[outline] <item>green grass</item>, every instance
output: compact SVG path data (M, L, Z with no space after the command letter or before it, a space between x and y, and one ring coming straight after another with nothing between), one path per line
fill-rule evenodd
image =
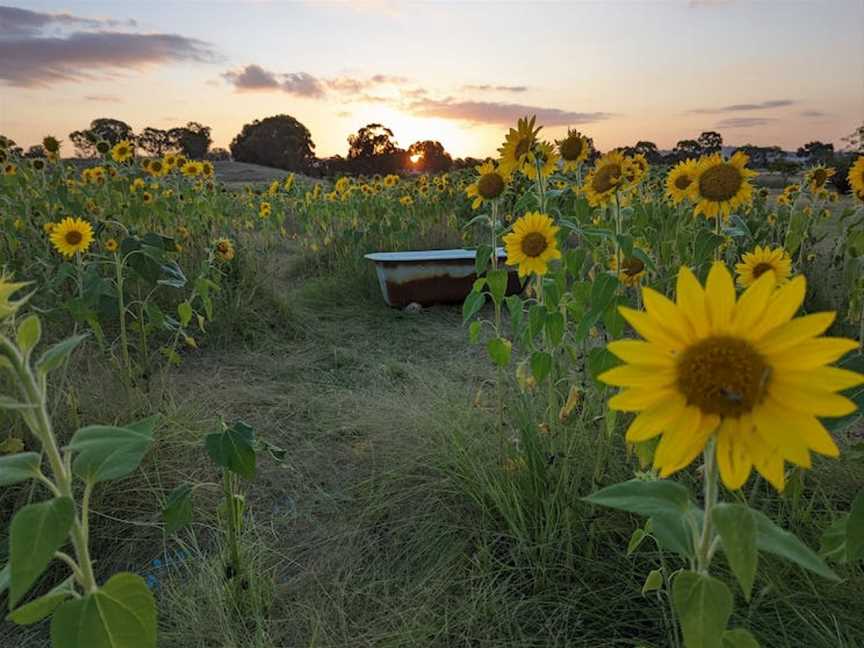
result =
M435 307L413 315L384 307L371 272L349 276L313 273L289 251L270 251L246 258L201 351L186 353L182 367L154 376L138 409L163 413L157 444L140 472L97 496L93 504L97 567L105 573L117 568L146 573L152 559L182 547L189 556L181 566L159 572L160 648L273 648L287 646L562 646L672 646L671 621L664 601L639 593L647 572L661 566L661 557L648 542L627 558L624 549L639 519L589 507L578 499L601 486L631 477L637 464L626 452L620 431L608 438L597 420L601 405L592 401L550 436L535 428L539 413L508 384L507 447L533 469L502 469L492 401L492 370L481 347L469 346L458 308ZM861 567L841 568L842 584L829 584L777 560L764 559L750 605L737 594L735 624L749 627L766 646L832 648L864 645L864 572ZM216 481L200 444L221 418L249 422L260 437L288 450L283 464L263 460L255 480L247 484L249 517L242 547L253 568L243 595L233 597L225 586L222 538L215 521L217 494L202 488L196 496L195 525L174 538L163 538L158 510L167 493L180 481ZM797 507L759 487L753 501L816 547L819 533L864 482L864 467L850 459L816 462ZM84 358L81 376L61 405L66 430L80 422L123 420L129 407L98 360ZM45 645L45 627L23 630L0 625L0 645ZM699 477L692 471L683 478L697 491Z

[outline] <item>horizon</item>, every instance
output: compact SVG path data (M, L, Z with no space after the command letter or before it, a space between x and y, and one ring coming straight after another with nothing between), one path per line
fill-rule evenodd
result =
M0 132L26 148L50 133L65 141L64 156L72 153L68 135L101 116L121 119L139 133L147 126L166 129L193 121L212 127L213 146L226 148L245 123L285 112L308 127L320 158L346 154L348 136L370 122L388 126L403 149L418 140L438 140L453 157L493 157L508 128L522 115L536 114L547 138L560 138L570 126L593 138L601 151L647 139L666 151L706 130L719 131L726 146L777 146L792 151L814 139L837 146L864 118L864 41L855 28L864 23L864 1L765 2L705 1L544 3L531 5L435 2L416 3L369 0L334 2L149 3L146 10L128 3L36 0L0 6ZM476 47L478 30L490 34Z

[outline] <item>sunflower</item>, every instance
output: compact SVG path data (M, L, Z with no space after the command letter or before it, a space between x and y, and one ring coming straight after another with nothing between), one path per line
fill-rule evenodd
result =
M170 169L164 161L157 158L150 160L145 169L152 177L161 177L168 173Z
M148 204L152 202L153 200L153 196L150 192L144 191L146 192L142 192L142 201L144 204Z
M619 273L618 260L617 255L612 255L610 262L610 270L615 273L619 281L626 286L638 286L646 272L646 267L644 262L639 258L632 256L623 258L621 264L621 270Z
M561 258L556 236L559 229L548 215L538 212L528 212L514 223L512 232L502 237L506 247L507 265L518 265L518 273L521 278L533 273L542 276L548 272L548 261Z
M625 170L627 163L623 155L618 151L610 151L600 158L586 177L583 186L587 200L592 207L608 204L614 197L625 181Z
M133 157L134 153L134 149L128 140L122 140L113 146L111 150L111 155L114 161L120 163L124 163Z
M830 177L831 178L837 171L831 167L826 167L821 164L807 170L805 174L805 183L810 186L811 191L815 193L823 188Z
M673 204L679 204L688 197L689 193L688 189L695 179L697 172L697 162L691 158L680 162L674 167L669 172L666 179L666 194L672 200Z
M268 202L262 202L259 206L259 216L262 218L266 218L270 216L272 209L272 205Z
M643 153L638 153L632 156L625 156L626 163L625 170L625 177L628 183L637 184L642 181L648 170L649 164Z
M104 156L108 154L111 150L112 146L108 141L102 140L98 140L95 145L96 150L100 155Z
M591 145L587 138L577 131L568 129L567 136L562 140L557 141L560 156L563 161L563 172L576 171L582 163L587 159L591 151Z
M525 166L522 171L529 179L537 181L538 171L543 178L549 177L555 170L559 161L559 157L552 145L546 142L539 142L534 149L534 164Z
M414 199L410 196L406 195L401 197L400 197L399 201L402 206L408 207L412 206L414 203Z
M468 197L473 197L472 208L477 209L486 201L490 201L496 199L503 193L506 188L508 178L496 166L494 162L490 160L477 167L478 176L476 181L468 186L465 191Z
M848 180L851 186L853 192L859 200L864 201L864 155L857 157L855 162L850 168L848 174Z
M749 287L766 272L773 272L776 285L781 285L788 281L791 274L791 259L788 253L781 247L772 249L767 246L763 247L757 245L754 251L745 253L742 257L742 262L737 264L735 268L737 275L737 283L743 287Z
M223 262L230 262L235 257L236 251L233 244L230 239L224 238L216 240L214 244L216 257Z
M535 165L534 149L536 142L536 137L542 127L535 127L536 116L529 117L519 118L516 129L511 128L505 138L504 144L498 149L501 159L499 167L502 173L509 176L515 171L522 171Z
M50 234L50 240L55 249L65 257L70 258L77 253L84 252L89 248L93 240L93 233L91 225L85 220L78 218L66 217L54 226Z
M17 171L17 166L13 163L6 163L3 168L3 175L9 176L16 175Z
M119 244L115 239L111 238L104 242L104 248L107 252L112 253L116 252L119 248Z
M398 176L394 174L389 174L384 178L383 183L385 187L390 188L395 187L399 180Z
M51 222L47 222L42 225L43 232L47 234L51 234L56 225L56 224Z
M752 187L749 182L749 178L758 174L746 168L749 157L739 150L728 161L718 153L705 156L698 161L697 175L690 187L691 198L695 204L694 217L702 213L708 218L714 218L721 214L725 220L733 210L752 201Z
M171 169L175 167L177 163L177 154L169 153L164 156L162 160L165 166L169 169Z
M834 313L818 313L792 319L804 300L807 279L800 275L776 291L774 273L766 273L737 300L731 275L723 262L714 262L704 289L689 269L682 266L677 279L677 304L649 288L642 289L646 312L620 307L621 314L646 341L624 340L611 342L607 348L626 363L601 375L602 381L625 389L608 401L612 410L639 412L627 431L626 441L639 442L663 435L654 453L654 464L664 478L689 465L714 437L716 441L716 458L722 480L729 489L739 489L754 468L779 491L784 488L784 460L809 469L811 462L810 451L836 458L839 448L816 417L850 415L857 407L838 392L862 383L862 375L827 365L858 346L854 340L819 336L834 322Z
M182 166L180 170L184 176L189 177L195 177L201 173L201 169L200 165L196 162L192 161L186 161Z

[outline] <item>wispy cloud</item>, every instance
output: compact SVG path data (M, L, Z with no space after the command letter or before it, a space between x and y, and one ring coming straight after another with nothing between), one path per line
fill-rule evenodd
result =
M88 95L83 98L87 101L94 102L117 103L123 102L120 97L113 95Z
M312 98L320 98L331 92L354 97L360 100L371 100L366 92L375 87L385 85L399 85L409 81L405 77L381 74L376 74L368 78L338 77L329 79L321 78L305 72L279 73L268 70L257 64L250 64L238 70L230 70L222 74L222 77L239 91L280 91L297 96Z
M505 125L514 123L517 119L526 115L537 115L537 122L550 126L574 125L600 121L612 117L612 113L600 112L577 112L511 103L475 101L464 101L449 98L442 100L423 99L410 104L407 109L416 116L431 117L472 122L476 123Z
M829 116L829 114L825 112L817 110L806 110L799 112L800 116L808 118L812 118L825 117Z
M483 92L492 91L517 93L521 93L527 91L527 86L521 85L514 85L510 86L506 85L481 85L470 84L462 86L462 90L470 92L473 91L479 91Z
M777 108L786 107L796 104L798 102L787 99L781 99L779 100L770 100L757 103L739 104L735 104L722 107L694 109L688 112L700 114L708 114L730 112L752 111Z
M716 127L723 129L749 128L754 127L767 125L777 121L777 118L747 117L736 117L722 120L717 122Z
M175 34L141 33L107 30L119 25L134 26L134 22L122 22L82 18L68 14L50 14L2 6L0 10L0 80L10 85L22 87L38 87L66 81L80 81L124 69L138 69L151 65L182 61L213 62L218 58L209 43ZM67 27L76 31L66 32Z

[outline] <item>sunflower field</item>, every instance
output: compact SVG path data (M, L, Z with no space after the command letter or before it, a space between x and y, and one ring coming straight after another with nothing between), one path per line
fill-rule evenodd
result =
M0 545L0 592L8 600L2 645L50 645L60 648L148 648L158 646L669 646L695 648L864 645L864 178L864 155L848 169L849 195L831 189L832 167L815 165L780 192L763 187L744 152L708 154L667 167L618 149L599 155L586 135L570 130L561 141L547 141L533 116L508 131L496 159L450 174L319 179L292 175L262 185L226 185L210 161L138 157L133 142L97 143L98 158L84 164L61 160L60 141L44 138L45 158L21 158L0 141L0 505L6 520ZM461 248L476 249L476 280L463 305L397 310L383 306L366 252ZM507 295L510 272L517 273L522 291Z

